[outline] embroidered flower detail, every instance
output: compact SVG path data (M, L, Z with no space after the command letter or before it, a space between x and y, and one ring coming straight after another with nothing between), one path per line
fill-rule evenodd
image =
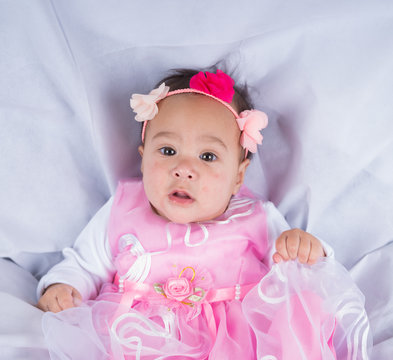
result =
M130 105L133 110L137 115L135 117L135 121L142 122L153 119L158 113L158 109L157 102L165 98L170 88L163 83L157 88L152 90L148 95L138 94L133 94L130 100Z
M262 144L263 137L259 131L264 128L268 125L268 119L267 115L263 112L258 110L247 110L240 113L237 122L242 133L240 140L240 144L246 149L253 153L257 152L257 144Z
M233 86L234 88L234 80L228 75L221 70L217 70L216 74L208 72L200 72L192 77L190 80L190 88L204 92L204 93L212 95L226 102L231 103L233 97L235 92Z
M178 278L174 277L168 278L164 285L157 283L153 285L155 291L160 294L164 296L169 300L173 300L187 305L193 306L197 303L201 302L204 298L206 294L205 290L198 286L194 287L192 283L195 278L195 270L191 267L185 267L180 274ZM192 278L190 279L184 276L182 276L184 272L188 270L189 268L192 272Z
M163 286L163 290L168 299L173 299L180 302L184 300L194 293L192 285L190 281L184 277L179 278L169 278Z

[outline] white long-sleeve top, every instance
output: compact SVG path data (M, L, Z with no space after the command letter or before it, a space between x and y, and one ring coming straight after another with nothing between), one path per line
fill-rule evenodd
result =
M66 248L63 250L64 260L53 267L40 281L37 288L38 299L45 289L52 284L57 283L62 283L70 285L79 291L82 296L83 300L95 298L98 294L102 284L107 282L111 282L116 271L111 252L107 230L113 200L113 196L95 215L80 234L72 248ZM262 205L266 213L267 224L268 242L270 249L266 263L271 267L273 262L272 257L275 251L275 241L282 232L290 228L283 216L271 202L266 202ZM327 257L334 257L333 249L326 243L320 240L324 248L325 253Z

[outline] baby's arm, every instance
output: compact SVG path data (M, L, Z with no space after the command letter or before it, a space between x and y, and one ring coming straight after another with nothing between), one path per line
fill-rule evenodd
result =
M57 312L70 307L77 306L84 300L90 299L96 297L102 284L106 282L112 281L115 270L107 235L107 225L111 208L112 198L96 214L78 237L73 248L66 248L63 250L64 260L55 266L40 280L37 290L37 295L39 299L37 306L44 311L50 311Z
M45 291L41 297L38 302L37 307L44 311L58 312L72 307L79 306L82 301L82 297L80 293L74 288L70 285L58 283L50 285Z

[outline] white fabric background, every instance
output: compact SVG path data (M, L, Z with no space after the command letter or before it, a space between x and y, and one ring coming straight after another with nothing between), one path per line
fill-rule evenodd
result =
M1 311L10 318L12 313L19 314L12 326L1 322L0 344L8 344L2 358L24 358L19 330L26 327L21 319L39 314L28 304L33 303L35 280L31 273L39 277L60 258L59 251L72 243L85 224L112 193L119 178L139 175L139 128L129 107L129 97L134 92L147 92L172 67L205 67L220 62L232 71L237 82L248 82L255 107L268 112L270 124L264 133L264 142L247 175L246 183L264 198L273 201L292 226L302 228L322 238L334 247L337 259L347 267L365 294L375 342L374 359L388 359L393 350L393 285L390 280L393 267L393 38L393 3L389 1L341 0L321 1L247 0L242 2L210 0L189 1L179 0L113 1L1 0L0 8L0 255L14 260L21 268L3 259L0 263L2 278L0 298ZM29 356L44 357L38 341L26 340Z

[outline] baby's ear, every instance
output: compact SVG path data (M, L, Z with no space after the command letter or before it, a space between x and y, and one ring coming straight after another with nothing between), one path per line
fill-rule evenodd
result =
M240 163L238 171L237 180L234 187L233 195L235 195L239 190L244 181L244 179L245 173L247 168L250 163L250 159L245 158L241 163Z
M142 159L141 166L141 168L140 168L142 175L143 173L143 159L144 147L145 146L141 145L138 147L138 151Z
M138 151L141 157L143 158L144 147L145 146L141 145L138 147Z

